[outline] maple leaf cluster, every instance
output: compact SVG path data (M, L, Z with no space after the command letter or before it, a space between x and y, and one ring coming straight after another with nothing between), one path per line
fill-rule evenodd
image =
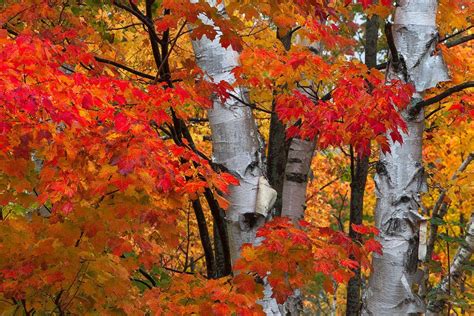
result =
M235 279L236 283L246 284L250 291L256 288L250 281L249 276L255 276L254 281L265 280L271 285L273 294L278 303L282 303L298 289L308 286L308 281L318 274L324 276L320 281L327 292L334 293L334 283L346 283L353 275L353 270L359 267L366 268L370 266L368 255L373 252L381 253L381 246L373 237L379 233L375 228L361 225L353 227L366 237L362 245L355 242L342 232L326 227L319 227L304 221L299 222L300 228L296 227L288 218L280 217L265 224L256 234L262 239L259 245L245 244L242 249L241 256L234 268L240 273Z
M276 49L254 49L243 52L243 67L234 72L253 86L257 91L268 89L280 92L276 99L276 110L282 122L286 124L288 137L299 137L303 139L318 139L318 147L322 148L352 145L359 155L370 155L371 140L377 142L385 153L389 148L389 141L402 141L400 132L406 129L404 121L399 112L408 105L414 88L397 80L387 84L382 73L376 70L370 70L364 65L356 62L328 63L321 57L308 50L295 49L286 54ZM259 66L254 65L258 59ZM326 92L322 96L321 91Z

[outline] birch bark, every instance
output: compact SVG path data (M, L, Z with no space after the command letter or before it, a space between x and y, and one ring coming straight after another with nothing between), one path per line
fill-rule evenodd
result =
M239 258L241 246L245 243L257 244L256 235L257 229L264 223L268 212L275 202L277 192L271 188L264 176L265 167L263 159L264 155L264 142L260 135L251 109L247 106L232 98L223 101L217 96L213 96L213 108L208 112L213 148L213 162L224 166L239 179L239 185L231 187L228 197L230 205L226 213L227 228L232 264ZM206 74L206 79L216 83L224 81L232 85L236 80L231 71L239 65L239 53L230 47L224 48L220 43L221 31L206 15L201 15L200 19L206 24L214 26L217 33L216 39L211 40L204 36L200 39L192 42L193 48L198 65ZM264 279L264 298L259 302L262 306L266 315L281 315L276 300L272 296L271 286ZM246 103L249 103L248 96L244 88L238 87L232 92ZM224 4L211 0L210 5L216 7L222 16L226 16Z
M315 141L312 141L294 138L291 142L288 154L287 164L286 164L282 198L282 216L286 216L290 218L295 222L299 220L303 219L306 206L306 192L308 180L308 176L310 172L311 163L315 147Z
M240 185L231 187L228 197L230 205L226 213L227 224L232 261L233 265L239 256L240 249L243 243L254 243L256 230L264 222L265 217L260 214L256 213L256 205L259 180L263 175L264 166L263 161L264 145L259 134L251 109L235 99L229 98L224 102L217 96L213 96L213 108L208 113L212 139L213 151L213 162L224 166L239 179ZM221 32L219 28L215 27L218 34L214 40L210 40L205 36L192 42L197 63L207 76L207 80L217 83L224 81L232 85L236 80L231 71L239 65L239 53L230 47L224 48L220 43ZM237 87L233 93L243 100L248 101L248 96L243 88ZM213 1L210 5L216 5L221 14L225 16L225 10L222 3L218 5ZM213 21L209 19L204 15L199 18L208 25L214 25Z
M390 143L390 153L381 155L377 165L375 178L377 201L375 213L375 223L380 232L379 240L383 248L383 256L373 255L373 270L364 301L363 315L404 315L424 312L425 307L422 301L412 290L412 286L420 281L422 275L418 271L418 226L423 218L418 214L419 204L419 194L425 191L424 170L422 164L422 140L424 125L424 112L413 113L412 108L422 97L423 91L435 86L439 82L448 80L447 70L440 55L436 55L434 51L438 36L436 22L437 0L400 0L395 13L395 22L392 28L393 40L392 54L388 72L388 79L398 79L413 83L416 91L413 96L411 104L401 113L408 127L407 133L402 133L403 144Z

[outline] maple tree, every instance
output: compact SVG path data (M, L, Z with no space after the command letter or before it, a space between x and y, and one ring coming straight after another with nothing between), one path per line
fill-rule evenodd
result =
M0 220L0 309L9 313L83 314L91 312L109 314L193 314L239 315L297 313L304 301L337 294L352 279L347 293L357 301L346 309L347 315L359 314L361 277L371 271L370 255L383 256L384 232L371 226L373 199L364 192L370 164L379 148L387 158L405 144L411 125L405 114L438 104L427 116L427 144L423 149L423 161L428 167L429 185L435 189L422 197L426 216L432 216L420 296L430 302L428 310L439 313L454 290L451 281L471 282L462 277L472 251L454 246L471 229L472 202L472 96L464 91L472 87L472 47L465 45L472 38L471 9L466 1L441 1L437 22L442 37L430 42L434 57L444 55L452 80L427 91L426 98L413 100L417 81L404 74L388 23L385 27L387 42L381 44L391 59L388 70L377 64L379 29L392 12L391 1L234 1L144 0L82 1L4 0L0 10ZM462 293L447 308L469 308ZM358 49L366 53L364 64L354 57ZM437 233L446 225L456 237ZM357 36L365 32L365 44L358 43ZM450 268L453 255L460 262ZM448 249L436 242L438 238L446 242ZM372 194L375 185L369 181L368 190ZM344 194L351 190L350 203Z

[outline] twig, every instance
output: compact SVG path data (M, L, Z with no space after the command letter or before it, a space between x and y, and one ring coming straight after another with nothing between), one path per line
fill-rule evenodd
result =
M421 101L416 104L409 110L409 114L412 116L416 116L421 110L422 108L435 103L439 102L455 93L456 93L468 88L474 87L474 81L469 81L450 88L435 96L425 100Z

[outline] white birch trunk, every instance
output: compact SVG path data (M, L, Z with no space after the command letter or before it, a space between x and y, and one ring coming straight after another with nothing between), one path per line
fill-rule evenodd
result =
M285 216L290 218L298 226L298 221L303 219L306 207L306 194L309 174L310 174L312 160L316 142L294 138L290 144L283 183L282 202L282 211L281 216ZM287 315L291 316L300 315L302 311L302 297L300 289L296 289L293 295L289 296L285 303L279 306L283 315Z
M400 60L397 67L393 62L393 55L388 72L388 79L397 78L413 83L416 91L408 108L401 113L408 127L407 133L402 133L403 144L390 143L390 153L381 155L376 169L377 173L375 177L377 201L375 213L375 223L380 232L379 240L383 248L383 256L373 255L373 270L364 300L363 315L404 315L424 312L425 307L422 301L412 290L412 286L422 280L418 268L418 227L423 218L418 214L419 204L419 196L426 188L422 163L422 141L424 125L424 115L423 111L414 115L410 114L410 110L422 97L423 91L435 86L439 82L448 80L447 70L440 56L433 53L437 40L436 20L437 0L400 0L395 13L395 22L392 28L394 43Z
M232 266L240 255L241 246L245 243L257 244L256 231L265 221L266 216L276 198L276 191L271 188L264 177L264 144L259 132L251 108L230 97L224 102L217 96L213 96L213 109L208 111L209 122L211 130L213 149L212 161L224 166L237 177L240 183L239 185L230 187L228 198L230 205L226 213L227 227ZM231 71L239 65L239 53L230 47L224 48L220 43L221 30L216 26L217 35L213 41L205 36L192 42L197 63L206 74L206 79L216 83L224 81L232 85L236 80ZM271 286L264 280L264 298L259 301L267 315L281 316L276 300L272 296ZM248 96L244 88L238 87L232 92L245 102L249 103ZM225 9L223 3L218 4L214 0L208 1L211 5L216 6L223 16L225 16ZM201 14L200 19L208 25L214 25L213 21Z
M288 158L285 170L285 174L282 197L282 216L286 216L290 218L295 222L303 219L306 206L306 192L309 173L310 175L311 164L315 147L315 141L311 141L294 138L291 142L288 154Z
M264 217L256 213L256 204L259 179L263 174L263 164L262 160L264 149L251 109L233 98L229 98L224 102L217 96L213 96L213 108L208 113L212 137L213 153L212 160L217 164L223 165L239 179L240 185L231 187L228 197L230 205L226 213L226 218L228 222L228 227L232 264L239 256L240 249L243 243L253 243L255 239L255 231L264 220ZM224 48L220 43L221 31L216 27L217 35L215 39L211 40L204 36L200 39L192 42L197 62L206 75L208 80L217 83L224 81L232 85L236 80L231 71L239 65L239 53L230 47ZM233 93L246 102L248 102L248 96L243 88L237 87ZM213 21L203 15L199 17L205 24L214 25ZM217 8L225 14L224 7L221 3Z
M463 266L468 263L474 250L474 213L472 213L470 220L466 228L466 232L465 243L461 244L451 264L448 275L443 278L437 288L432 300L429 302L428 307L427 316L442 315L446 300L442 297L450 294L450 288L454 286L461 276L463 271Z

